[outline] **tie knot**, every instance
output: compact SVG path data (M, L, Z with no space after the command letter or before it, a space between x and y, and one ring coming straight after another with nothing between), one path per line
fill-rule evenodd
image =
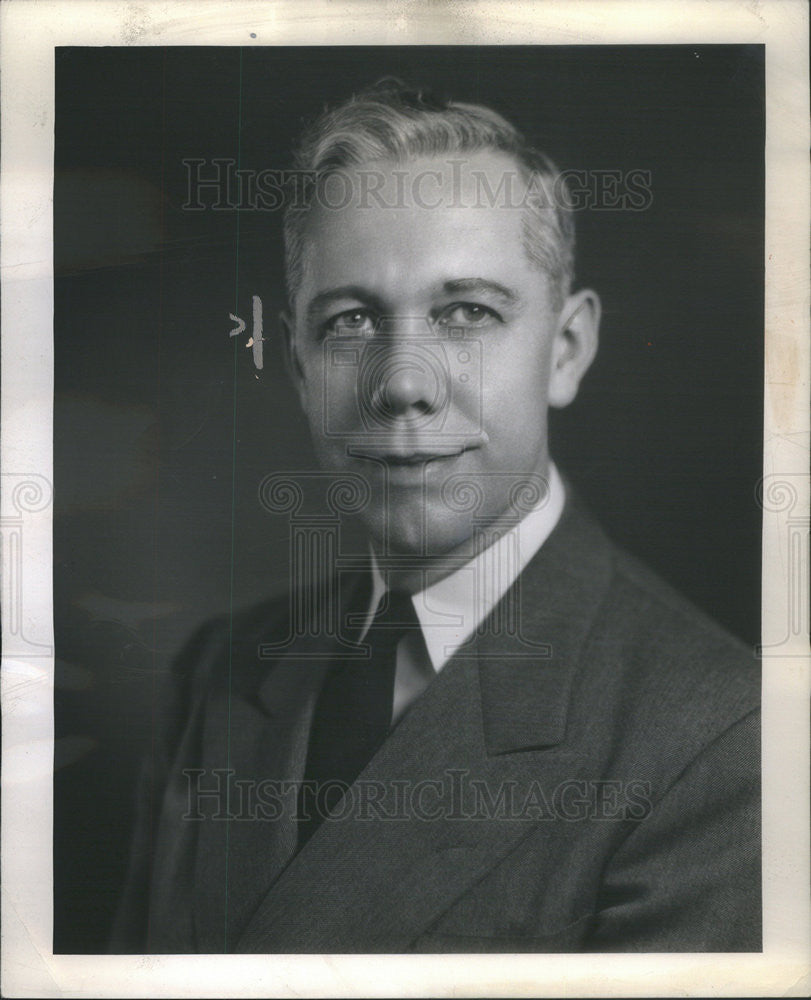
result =
M367 634L367 641L376 646L395 646L405 634L421 627L410 595L403 591L388 590L381 598Z

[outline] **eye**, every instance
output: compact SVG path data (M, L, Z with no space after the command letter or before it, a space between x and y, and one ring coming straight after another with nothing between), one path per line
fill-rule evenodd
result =
M323 324L322 329L325 334L336 335L346 334L365 335L371 335L374 331L376 319L370 311L362 308L357 308L342 312L332 317Z
M452 304L444 309L437 321L440 326L448 326L473 327L483 325L494 319L501 321L501 316L492 309L479 303L463 302Z

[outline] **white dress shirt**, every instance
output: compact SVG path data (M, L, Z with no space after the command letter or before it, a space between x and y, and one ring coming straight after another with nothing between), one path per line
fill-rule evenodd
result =
M565 500L565 489L554 463L549 463L549 488L542 501L497 540L464 565L411 597L421 628L421 636L414 631L403 638L398 645L392 721L396 722L462 644L470 638L511 586L554 529L561 515ZM372 553L373 588L362 641L387 586Z

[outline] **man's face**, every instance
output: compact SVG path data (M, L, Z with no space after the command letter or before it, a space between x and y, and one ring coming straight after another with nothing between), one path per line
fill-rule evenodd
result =
M360 475L369 483L371 500L361 515L378 550L434 557L460 548L480 526L504 524L527 508L514 505L522 485L547 475L547 405L565 405L572 397L595 348L576 333L582 315L568 328L567 317L586 308L585 325L596 323L594 297L555 310L549 279L528 257L523 244L525 212L504 198L475 205L473 171L483 171L491 191L497 191L505 170L512 174L514 193L519 173L511 157L489 150L469 156L460 173L465 198L452 198L450 167L440 158L368 165L386 178L384 201L334 210L315 205L307 225L302 279L287 326L300 397L322 467ZM416 190L433 208L391 207L393 191ZM364 180L349 172L356 191Z

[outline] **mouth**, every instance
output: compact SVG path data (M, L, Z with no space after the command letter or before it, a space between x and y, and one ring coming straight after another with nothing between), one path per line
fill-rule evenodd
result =
M391 453L380 456L388 465L397 466L410 466L426 464L430 462L451 460L462 454L466 449L461 449L426 452Z
M467 451L473 450L472 446L463 446L438 447L417 450L405 448L401 449L379 450L366 449L356 452L357 457L369 460L380 461L391 467L402 467L421 466L433 462L439 462L450 461L457 458Z

